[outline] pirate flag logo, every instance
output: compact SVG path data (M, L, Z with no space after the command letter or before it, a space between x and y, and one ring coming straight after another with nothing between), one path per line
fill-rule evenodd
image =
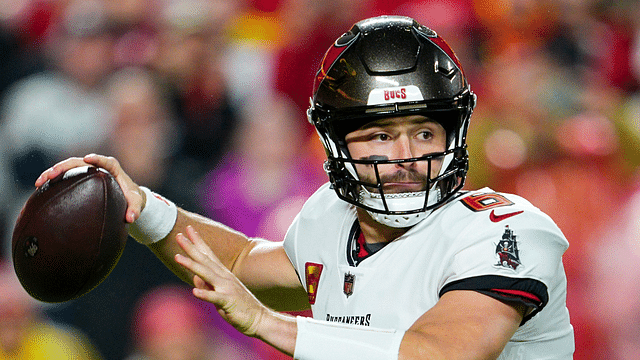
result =
M496 248L496 255L498 258L498 263L494 266L509 268L513 270L517 270L515 269L522 264L519 258L519 252L517 243L516 236L510 228L506 226L504 234L502 235L502 239L497 243Z

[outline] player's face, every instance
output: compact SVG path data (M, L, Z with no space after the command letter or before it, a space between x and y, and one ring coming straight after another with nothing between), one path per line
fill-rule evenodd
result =
M391 160L416 158L431 154L445 152L446 144L446 133L443 127L438 123L420 115L385 118L371 122L356 130L346 135L345 139L352 158L364 160ZM429 161L425 160L390 164L378 165L378 169L383 186L383 192L390 193L413 192L426 190L428 177L435 178L438 174L442 165L442 158L431 159L431 169L429 174ZM373 165L356 164L356 170L361 180L376 184L375 170Z

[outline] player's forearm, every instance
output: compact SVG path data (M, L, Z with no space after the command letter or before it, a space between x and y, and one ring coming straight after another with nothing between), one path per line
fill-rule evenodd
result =
M401 344L399 353L398 360L429 359L431 360L448 359L446 353L443 348L444 344L438 344L435 337L429 337L419 332L408 330L405 334ZM464 347L466 342L462 339L446 339L445 343L453 342L455 346ZM452 352L448 351L449 356L452 356Z
M194 213L189 212L182 209L178 209L178 214L175 225L169 234L162 240L148 246L164 264L178 276L185 281L191 284L193 283L193 274L175 263L174 258L175 254L185 254L175 240L177 233L184 233L187 226L191 225L201 236L214 253L228 269L232 269L233 265L241 255L248 253L252 245L248 238L244 235L224 225Z
M477 338L465 337L460 338L455 331L443 331L439 334L434 335L425 334L417 331L407 330L401 344L399 353L398 360L417 360L421 359L438 360L467 359L482 360L493 360L497 359L503 347L501 346L496 347L492 344L485 346L479 346L478 342L483 336L475 334Z
M444 294L436 305L422 315L406 332L400 347L399 360L420 359L464 359L485 360L496 359L519 327L522 321L526 306L518 303L505 303L474 291L451 291Z

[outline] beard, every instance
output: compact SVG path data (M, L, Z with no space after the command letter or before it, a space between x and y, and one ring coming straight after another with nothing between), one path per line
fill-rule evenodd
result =
M386 174L380 175L381 187L385 193L417 192L426 190L430 179L426 174L420 172L413 168L402 169L390 174ZM371 174L367 174L363 176L360 176L361 180L369 184L373 185L377 183L375 175ZM378 193L380 192L378 188L374 186L365 186L365 188L372 193ZM407 183L407 186L398 185L398 184ZM395 184L393 185L386 185L388 184Z

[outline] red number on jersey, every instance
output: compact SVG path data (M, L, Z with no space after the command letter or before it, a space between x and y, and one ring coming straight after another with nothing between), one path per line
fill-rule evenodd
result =
M510 205L514 204L509 200L503 196L496 193L484 193L468 196L462 199L463 204L473 211L482 211L498 207Z

